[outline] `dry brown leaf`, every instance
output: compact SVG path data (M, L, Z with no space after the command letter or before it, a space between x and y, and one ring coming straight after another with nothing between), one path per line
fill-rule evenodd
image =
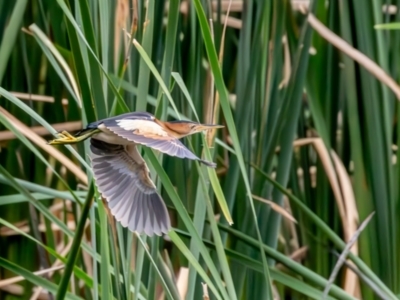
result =
M368 71L380 81L391 89L396 96L399 101L400 99L400 87L393 78L386 73L381 67L367 56L358 50L353 47L343 39L334 33L315 17L312 13L308 13L308 22L315 31L319 33L319 35L325 39L334 46L364 67Z
M296 251L299 249L300 245L296 227L296 223L292 222L286 219L287 221L282 224L287 227L290 234L289 246L290 251ZM293 216L293 215L290 204L289 198L285 195L284 194L283 201L283 206L284 210L288 212L289 215Z
M25 280L25 278L21 276L16 276L11 278L0 280L0 287L3 287L12 284ZM64 268L64 265L59 265L59 266L47 268L39 271L33 272L36 275L40 275L52 273L55 271L57 271Z
M221 14L220 20L221 24L226 24L226 26L232 28L237 29L241 29L242 27L242 20L237 18L228 16L224 14ZM217 13L214 13L213 15L213 19L218 21L218 17Z
M4 226L0 228L0 236L10 236L19 235L19 233L10 228ZM12 224L16 227L21 231L25 233L29 233L30 231L30 227L25 220L22 222L18 222L25 224L23 225ZM76 228L76 224L74 220L68 220L66 224L69 229L74 231ZM56 224L52 223L51 226L51 231L56 232L60 231L60 227ZM38 228L40 232L45 232L46 230L45 224L41 223L42 224L39 224ZM88 222L87 222L86 226L90 223Z
M24 290L24 287L18 284L11 284L6 286L0 287L0 291L1 290L7 293L17 296L23 296L26 294ZM47 300L49 299L49 295L47 291L46 292L42 292L37 299L40 300ZM33 291L35 291L35 288L33 288Z
M341 217L344 230L345 240L347 242L357 229L358 217L358 212L356 206L354 194L351 183L351 180L339 158L334 151L331 151L334 162L332 162L327 149L321 138L305 138L297 140L292 144L295 146L302 146L312 144L318 155L323 165L324 169L332 188L338 207L339 213ZM343 198L345 195L346 199Z
M241 29L242 25L242 20L237 18L231 17L227 14L221 14L221 19L220 17L221 24L226 24L226 26L237 29ZM188 1L183 1L180 6L180 12L185 15L188 14L189 10L189 6ZM232 1L231 11L238 11L238 9L241 9L242 5L238 5L236 1ZM229 1L225 1L224 6L228 9L229 5ZM215 12L213 15L213 19L216 20L218 19L218 16Z
M209 299L208 287L206 283L200 283L202 284L203 294L203 299L205 300L209 300L210 298Z
M295 261L300 261L305 258L308 251L308 246L304 246L294 251L290 256L290 258Z
M295 223L297 223L296 219L282 207L272 201L265 199L256 195L252 195L253 198L259 201L267 204L270 205L271 209L272 209L276 212L282 215L282 216Z
M47 141L34 132L27 126L16 118L2 107L0 107L0 111L9 121L18 130L26 137L49 154L50 155L57 160L79 179L81 181L88 186L88 180L86 174L66 156L54 147L47 144Z
M284 52L283 51L284 57L284 61L283 76L282 80L279 85L279 89L281 89L287 86L289 82L291 75L291 58L289 46L287 41L287 37L285 34L282 39L282 43Z
M16 97L22 100L27 100L43 102L54 103L54 97L42 95L25 93L17 92L13 91L9 93L13 94Z
M241 12L243 9L243 1L239 1L235 0L234 1L230 0L222 0L221 2L220 0L221 10L223 12L228 12L226 11L237 12ZM214 0L213 2L212 0L212 7L215 12L218 8L219 2L218 0Z
M114 66L117 67L121 52L125 52L125 48L127 43L125 39L120 37L125 37L122 30L130 25L128 24L129 16L129 0L118 0L116 5L115 14L114 37L115 35L114 44Z
M48 275L49 278L51 278L56 270L64 268L64 264L61 260L57 259L56 260L48 270L50 270L47 275ZM70 239L68 243L65 247L63 247L62 251L59 251L61 256L67 257L66 256L68 252L69 252L73 242L73 239ZM31 296L30 300L35 300L40 299L40 296L43 291L43 288L39 286L38 286L36 290L32 296Z
M189 270L189 268L183 267L182 266L179 270L179 271L176 282L177 289L181 299L186 299L186 296L188 288Z
M357 226L359 219L355 198L353 190L349 176L342 162L335 152L332 151L332 157L340 184L341 189L343 197L343 202L345 209L346 213L347 223L349 227L345 232L354 234L357 230ZM356 296L360 294L360 288L359 284L358 277L355 273L350 271L345 273L344 290L348 292L352 295ZM355 254L359 253L358 252L358 244L354 243L350 251ZM350 241L351 235L346 237L346 242ZM354 265L351 261L348 261L349 264Z
M60 131L65 130L69 132L77 131L78 130L82 128L82 122L80 121L75 121L73 122L67 122L51 124L53 128L57 131ZM42 136L49 135L50 135L49 131L45 128L42 126L34 126L29 128L38 135ZM16 138L16 136L10 131L6 130L4 131L0 131L0 141L11 140Z
M302 146L312 144L318 155L321 161L335 197L341 219L344 232L344 238L347 243L357 230L358 219L358 212L356 206L355 198L350 178L340 159L333 150L331 151L332 155L332 160L326 147L321 138L306 138L294 141L294 146ZM357 275L349 269L345 269L345 275L346 281L345 286L345 290L349 293L355 296L359 293L359 281ZM354 243L350 251L356 255L358 254L357 243Z

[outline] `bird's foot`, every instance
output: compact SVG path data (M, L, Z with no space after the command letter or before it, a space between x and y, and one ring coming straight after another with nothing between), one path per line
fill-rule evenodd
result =
M61 133L57 133L57 138L48 142L49 145L54 145L67 144L71 144L79 142L79 140L66 131L62 131Z

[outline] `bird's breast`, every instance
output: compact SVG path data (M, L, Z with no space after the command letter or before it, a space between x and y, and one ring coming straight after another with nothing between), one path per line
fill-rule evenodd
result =
M136 134L153 136L166 137L168 136L168 134L161 126L154 122L149 120L137 120L127 119L123 119L117 121L118 126L128 131L135 131Z

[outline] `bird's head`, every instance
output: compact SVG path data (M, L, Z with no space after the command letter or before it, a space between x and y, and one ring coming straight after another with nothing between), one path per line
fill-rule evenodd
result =
M225 127L221 125L202 124L190 121L177 121L163 122L159 121L162 126L169 131L178 138L181 138L199 132L206 130L221 128Z

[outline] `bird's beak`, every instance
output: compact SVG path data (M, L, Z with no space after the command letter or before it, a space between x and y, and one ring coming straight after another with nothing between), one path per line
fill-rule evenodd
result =
M220 125L204 124L200 124L195 128L199 131L201 131L213 129L223 128L226 126Z

